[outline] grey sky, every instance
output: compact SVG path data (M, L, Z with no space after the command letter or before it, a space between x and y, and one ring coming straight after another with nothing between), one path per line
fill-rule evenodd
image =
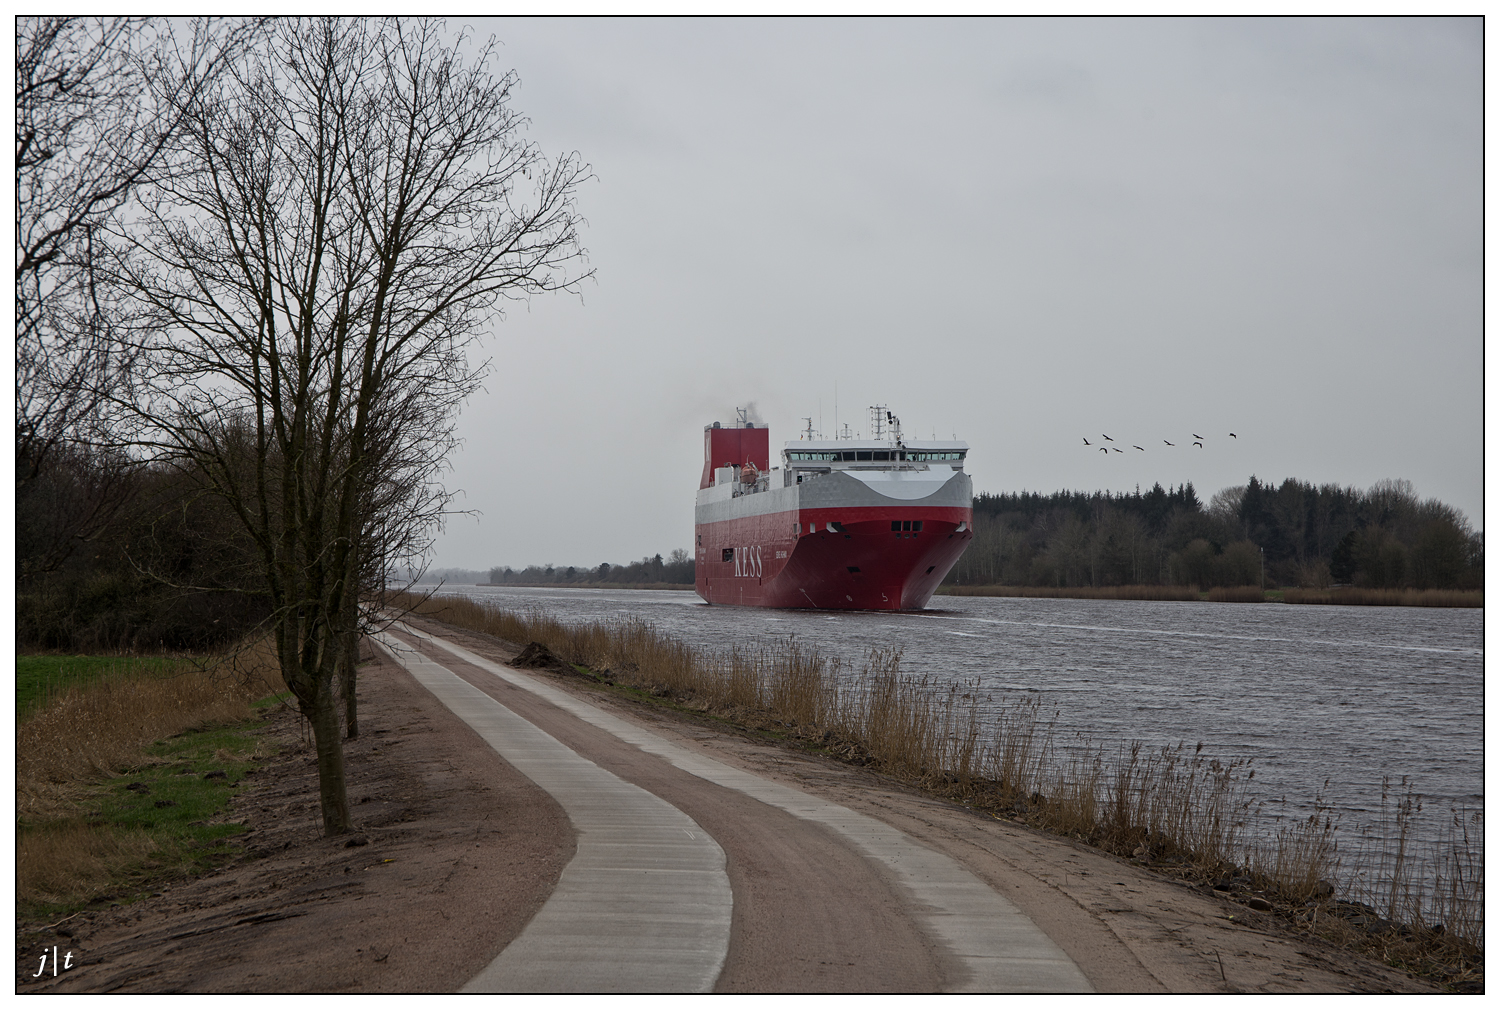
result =
M436 566L616 563L690 544L704 425L753 400L779 444L810 414L832 435L836 383L839 419L863 430L867 404L887 403L913 436L967 439L976 491L1129 489L1193 481L1202 499L1251 475L1361 485L1396 476L1482 520L1482 32L1479 20L479 21L463 22L502 41L500 62L522 77L516 101L545 150L578 150L598 174L579 196L594 279L579 298L549 297L511 308L484 347L496 365L486 391L467 404L450 483L482 518L453 517L438 544ZM1081 444L1104 433L1147 450L1103 455Z

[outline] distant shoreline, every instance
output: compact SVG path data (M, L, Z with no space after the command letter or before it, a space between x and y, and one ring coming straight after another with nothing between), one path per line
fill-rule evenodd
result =
M1483 590L1364 589L1355 587L1331 589L1311 589L1291 588L1262 590L1255 587L1218 587L1203 592L1196 586L1162 586L1148 585L1100 587L1053 587L978 585L942 585L934 595L989 597L1107 600L1257 603L1277 603L1315 605L1445 607L1452 608L1483 608Z
M984 585L940 585L934 594L941 596L1193 602L1276 603L1312 605L1440 607L1447 608L1483 608L1483 590L1396 590L1345 588L1323 590L1294 588L1261 590L1251 587L1221 587L1201 592L1196 586L1047 587ZM575 582L543 582L474 583L475 588L667 590L688 592L696 589L693 583ZM414 586L412 592L422 591L423 586ZM444 583L447 587L468 584ZM424 584L434 590L438 585Z
M474 583L475 588L541 588L574 589L580 588L595 589L668 590L694 591L694 583L656 583L592 582L572 581L567 583L542 582ZM424 585L412 586L412 592L420 591ZM443 583L450 586L459 583ZM423 584L435 588L434 584Z

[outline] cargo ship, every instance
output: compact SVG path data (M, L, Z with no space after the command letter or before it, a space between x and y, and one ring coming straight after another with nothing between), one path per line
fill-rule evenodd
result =
M921 610L972 539L972 480L963 470L969 446L961 441L903 440L899 419L882 407L871 407L871 438L814 438L810 419L803 438L785 443L778 466L771 466L769 429L740 415L730 427L715 421L704 429L704 464L696 504L696 591L707 603L761 607L857 610Z

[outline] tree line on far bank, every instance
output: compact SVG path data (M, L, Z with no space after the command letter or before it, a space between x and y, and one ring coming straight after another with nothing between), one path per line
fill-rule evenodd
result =
M1483 537L1458 510L1436 499L1419 500L1409 480L1383 480L1366 489L1285 479L1278 485L1251 477L1246 485L1224 488L1204 506L1190 482L1171 490L1156 484L1150 491L981 494L974 499L974 540L946 579L945 584L1081 587L1135 584L1322 588L1342 584L1372 588L1477 589L1483 586Z
M1246 484L1220 490L1205 506L1191 483L1130 493L1064 491L979 494L973 504L975 537L943 583L947 585L1094 587L1149 585L1247 586L1321 588L1344 584L1379 589L1480 589L1483 584L1483 537L1458 510L1436 499L1419 500L1409 480L1385 480L1365 489L1287 479L1276 485L1251 476ZM660 554L626 565L493 567L486 576L494 585L643 584L693 585L695 561L686 550L677 549L664 560Z
M489 583L494 585L579 584L665 584L691 586L695 578L695 563L689 552L681 548L672 550L665 561L660 553L625 565L600 564L594 567L534 565L517 570L505 565L491 568L488 573Z

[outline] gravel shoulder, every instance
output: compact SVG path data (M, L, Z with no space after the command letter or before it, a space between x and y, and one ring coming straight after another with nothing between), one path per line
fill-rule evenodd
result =
M475 975L516 936L546 899L574 851L574 833L561 809L395 665L383 657L361 668L361 739L348 745L349 794L366 846L320 837L312 752L294 713L282 712L267 724L285 748L242 792L231 815L249 826L240 856L210 876L165 887L156 897L78 917L51 930L17 928L17 992L453 992ZM877 818L956 859L1016 904L1072 957L1098 990L1118 992L1436 992L1403 974L1282 926L1280 921L1114 857L926 796L871 772L781 746L691 715L640 704L573 678L555 676L550 682L682 746ZM753 816L718 787L666 766L539 701L501 698L609 770L658 792L711 831L726 851L736 901L729 959L718 984L721 991L932 991L949 972L948 959L903 915L901 888L822 830L791 817ZM515 658L514 646L420 619L413 623L500 663ZM41 949L73 950L77 967L57 978L32 978ZM480 687L488 675L459 672Z

